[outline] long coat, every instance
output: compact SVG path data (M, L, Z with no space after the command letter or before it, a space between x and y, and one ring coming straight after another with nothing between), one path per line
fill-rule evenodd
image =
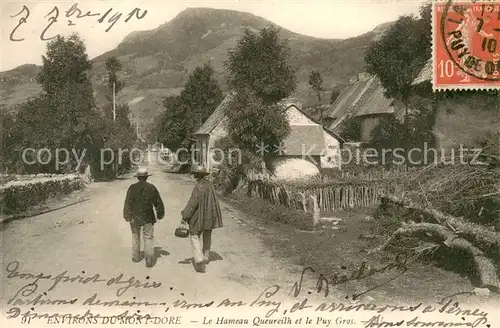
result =
M215 191L210 181L206 179L201 179L194 188L187 204L183 211L181 212L183 220L189 223L190 231L191 234L197 234L205 230L210 230L223 227L223 225L220 207Z

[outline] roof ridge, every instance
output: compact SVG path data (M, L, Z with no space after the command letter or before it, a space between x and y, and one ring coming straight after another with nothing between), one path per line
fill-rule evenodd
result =
M331 128L332 130L336 128L344 121L348 118L352 116L352 115L357 109L356 105L374 82L376 78L377 77L373 76L368 80L367 79L366 84L356 98L349 106L345 114L341 116L332 124ZM364 82L366 81L359 81L355 83L359 83Z
M353 87L347 95L347 96L342 99L341 98L342 92L339 96L335 102L332 104L332 108L335 109L339 104L341 105L345 105L345 104L349 98L354 92L356 89L357 88ZM344 90L344 91L350 88L347 86ZM351 86L355 86L357 82ZM340 101L337 102L337 100L338 100Z
M234 100L237 94L235 91L230 91L224 98L221 102L214 110L208 118L197 130L193 135L208 134L213 131L213 130L226 116L225 110L228 105Z
M369 88L373 83L375 79L375 77L373 77L369 79L366 84L362 90L358 95L354 101L352 103L350 107L351 108L355 106L356 106L359 101L365 94Z

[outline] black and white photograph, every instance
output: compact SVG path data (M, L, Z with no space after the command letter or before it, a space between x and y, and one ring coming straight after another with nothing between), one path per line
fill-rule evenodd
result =
M500 328L500 1L446 0L226 0L60 1L2 0L0 58L0 183L1 327L177 326L182 327L463 327Z

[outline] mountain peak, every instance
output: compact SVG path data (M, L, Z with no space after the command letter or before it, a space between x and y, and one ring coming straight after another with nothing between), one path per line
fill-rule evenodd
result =
M92 80L96 93L96 103L102 103L108 100L105 96L107 89L105 59L110 56L117 56L124 67L119 77L124 80L126 87L122 90L121 97L126 101L131 101L130 108L134 115L143 118L145 124L148 119L152 120L161 108L162 99L166 96L179 93L189 75L196 67L208 62L214 67L216 77L224 91L227 91L224 63L230 50L234 48L246 29L257 31L272 24L279 28L281 37L289 40L291 51L290 64L294 67L299 84L295 96L303 102L305 106L317 102L315 93L311 91L307 81L311 70L319 70L323 78L325 91L323 99L329 99L329 91L346 84L350 77L364 70L364 52L368 45L380 34L386 30L390 23L377 26L373 31L356 37L343 40L317 38L296 33L285 29L261 17L245 12L198 7L192 7L179 12L174 18L152 30L132 32L113 50L93 59ZM2 102L9 106L39 92L39 87L34 80L36 74L34 66L23 66L1 75ZM133 99L142 99L135 103Z
M123 56L131 54L137 54L144 55L162 53L167 57L178 60L218 47L231 40L235 41L243 35L243 31L248 28L253 31L257 31L265 27L275 24L263 18L249 13L232 10L197 7L192 7L182 11L169 21L152 30L129 33L115 50L102 56L110 55ZM317 39L312 37L305 36L280 28L281 35L285 38L292 37L301 41Z

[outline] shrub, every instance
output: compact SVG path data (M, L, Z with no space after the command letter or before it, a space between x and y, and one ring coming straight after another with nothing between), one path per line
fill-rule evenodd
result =
M341 127L340 136L345 140L349 142L357 142L361 140L361 134L362 130L361 121L356 117L351 117L342 122Z
M227 194L231 193L239 184L241 180L245 178L246 174L249 170L257 170L262 167L261 165L262 161L259 157L253 154L250 151L240 150L242 155L241 162L233 160L226 160L218 166L218 170L214 175L213 183L216 188L223 191ZM220 139L215 142L214 147L222 150L226 154L230 154L232 149L238 149L236 143L229 137L227 136Z
M500 170L480 165L455 165L442 167L434 166L428 166L412 173L404 181L403 189L406 197L422 207L430 206L445 213L465 219L469 221L481 224L500 227L500 198L498 182L500 178Z
M373 216L376 220L376 228L377 232L381 235L388 236L390 235L403 225L402 224L405 220L400 214L400 209L395 209L391 207L386 204L381 204L374 212Z
M232 198L240 201L240 206L244 211L262 218L267 221L277 222L290 225L301 230L312 230L312 213L307 213L281 205L274 205L260 198L249 198L239 193L233 193Z

